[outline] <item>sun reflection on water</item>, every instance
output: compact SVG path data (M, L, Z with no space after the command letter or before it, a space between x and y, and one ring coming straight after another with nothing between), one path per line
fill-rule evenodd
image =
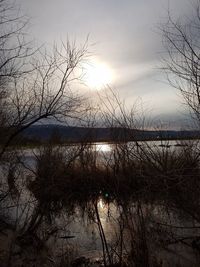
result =
M111 146L109 144L103 143L96 143L95 146L96 151L101 152L110 152L111 150Z
M102 199L101 197L98 202L98 208L103 209L104 209L106 205L105 204Z

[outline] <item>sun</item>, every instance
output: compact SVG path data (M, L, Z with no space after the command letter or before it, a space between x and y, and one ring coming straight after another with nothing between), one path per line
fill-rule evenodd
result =
M109 84L113 81L113 73L111 69L107 64L99 62L100 61L93 61L88 63L83 66L84 72L84 77L83 79L85 84L90 88L95 90L99 90L105 86Z

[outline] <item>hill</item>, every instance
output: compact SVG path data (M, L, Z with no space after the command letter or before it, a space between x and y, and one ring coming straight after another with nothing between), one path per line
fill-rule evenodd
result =
M170 139L168 140L177 139L192 139L200 137L200 131L155 131L141 130L122 128L117 127L109 128L105 128L101 127L97 128L75 127L59 125L53 124L54 125L48 124L50 125L35 125L30 127L23 132L22 137L27 140L32 141L43 143L51 140L55 142L55 143L60 142L107 142L118 141L118 142L139 140L153 140Z

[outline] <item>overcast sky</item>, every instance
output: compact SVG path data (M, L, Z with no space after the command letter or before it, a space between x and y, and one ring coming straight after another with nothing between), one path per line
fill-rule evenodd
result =
M166 82L165 77L158 68L161 66L160 59L164 53L162 45L162 37L159 33L158 27L162 22L166 20L168 7L172 15L177 18L184 15L190 15L192 8L192 1L184 0L96 0L16 0L16 3L20 5L23 13L31 17L31 21L30 34L40 43L44 43L51 44L55 41L64 40L68 37L70 39L76 39L77 43L83 43L89 33L89 44L96 44L90 48L97 59L111 68L113 74L112 87L119 92L120 96L126 100L128 105L134 102L136 98L141 98L145 106L150 110L154 116L167 119L168 117L171 122L182 116L183 108L181 105L182 100L175 89L170 87Z

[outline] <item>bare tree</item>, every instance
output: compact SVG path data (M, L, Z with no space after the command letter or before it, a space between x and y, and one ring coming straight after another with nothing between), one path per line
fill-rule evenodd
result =
M0 23L1 27L0 38L0 97L1 108L0 109L1 121L4 122L1 129L3 137L6 135L0 154L2 156L6 149L16 136L24 130L35 123L48 118L53 118L57 120L66 120L66 118L80 118L83 110L83 98L71 90L71 86L72 82L79 80L82 74L81 69L81 63L87 55L87 40L79 49L75 42L62 42L60 49L56 44L50 52L44 49L33 49L30 42L27 42L25 36L26 30L26 26L28 22L26 18L12 14L15 10L13 5L8 4L7 0L0 0Z
M7 119L7 103L8 97L10 93L10 86L14 79L21 77L31 69L27 67L29 57L35 52L30 46L30 42L25 40L25 31L28 24L27 18L20 16L16 9L14 5L10 3L6 0L0 0L0 108L1 136L1 140L5 134L3 131L3 127L6 125Z
M200 11L200 7L199 2L194 8L193 16L189 18L185 17L176 21L171 16L169 11L168 16L168 21L161 28L163 36L163 40L166 53L164 60L164 66L163 68L166 72L168 76L168 80L172 86L178 89L184 98L186 103L189 107L192 114L200 121Z
M71 83L75 80L78 80L80 77L76 75L74 71L78 68L81 61L85 55L86 51L86 47L85 46L78 50L74 45L72 45L68 42L66 46L62 44L63 52L54 47L52 55L45 54L41 54L41 61L33 62L33 71L21 79L15 79L8 103L9 107L8 122L10 127L14 127L14 131L7 141L5 147L9 144L14 137L34 123L50 117L59 120L66 120L66 118L78 118L83 111L83 98L73 93L70 87Z
M22 74L27 73L28 70L27 67L29 57L35 52L34 48L31 45L31 41L26 40L27 35L26 31L28 26L28 19L24 16L20 15L16 8L13 4L6 0L0 0L0 73L1 85L5 83L5 79L8 81L9 78L17 77L21 77Z

